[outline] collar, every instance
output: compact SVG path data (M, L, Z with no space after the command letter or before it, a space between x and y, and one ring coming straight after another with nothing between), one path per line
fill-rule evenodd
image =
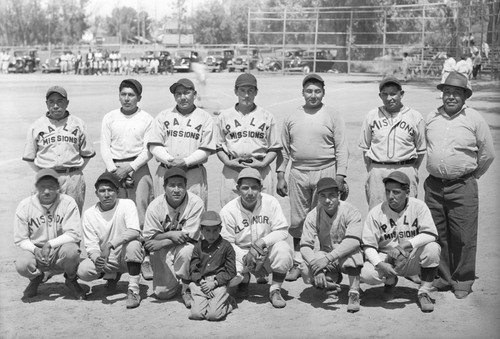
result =
M235 110L240 113L245 115L253 112L257 109L257 106L254 102L253 105L252 109L248 112L246 113L241 112L238 108L239 103L236 103L234 107Z
M219 246L222 241L222 237L219 233L219 237L213 242L215 243L210 244L204 239L202 240L202 244L201 244L203 249L209 249L214 248Z
M464 104L461 110L451 116L446 113L444 109L444 105L441 105L437 110L437 114L440 115L444 116L446 118L451 119L465 112L466 108L468 108L469 107L465 104Z
M64 116L62 118L58 119L56 119L50 116L50 112L48 110L46 113L46 117L52 120L60 121L66 119L69 115L70 114L69 111L66 110Z
M186 194L185 196L181 202L177 207L173 207L169 202L167 196L166 192L164 195L164 197L168 207L172 208L172 209L176 210L180 208L187 202L188 193L186 190Z

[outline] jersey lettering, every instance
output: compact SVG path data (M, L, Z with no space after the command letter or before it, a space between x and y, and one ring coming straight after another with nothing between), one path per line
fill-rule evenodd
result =
M257 128L260 129L262 131L264 131L266 126L266 124L264 123L262 124Z
M200 133L202 126L202 124L198 125L196 128L195 126L195 130L196 130Z
M235 122L235 127L240 127L241 125L236 119Z
M263 139L266 137L265 136L264 132L260 132L252 131L245 130L245 131L234 132L230 132L227 137L229 138L227 139L237 139L246 138Z
M255 126L254 123L255 118L252 118L252 119L250 123L251 126Z
M174 118L173 125L175 126L180 125L180 124L176 118Z
M28 226L30 230L30 234L31 233L36 229L40 228L44 224L50 224L54 222L56 223L56 228L57 226L61 227L64 219L65 218L59 215L48 214L46 215L40 215L39 217L35 218L31 218L28 222ZM47 226L51 226L53 225L49 225Z
M200 138L200 133L193 132L189 131L178 131L168 130L166 133L167 137L171 137L188 138L196 140L199 140Z

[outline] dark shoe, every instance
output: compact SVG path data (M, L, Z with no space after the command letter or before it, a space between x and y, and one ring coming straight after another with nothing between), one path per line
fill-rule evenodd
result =
M190 309L192 305L193 299L190 290L187 290L182 294L182 298L184 303L186 307L186 308Z
M432 301L427 293L420 293L422 294L418 294L418 300L420 308L422 312L427 313L431 312L434 310L434 306L432 302Z
M136 293L129 289L127 293L127 295L126 308L129 309L135 308L139 306L141 301L141 299L140 295Z
M301 275L301 271L299 267L299 265L295 264L286 275L285 280L288 281L296 281Z
M384 285L383 298L384 301L390 301L394 299L394 291L396 286L398 282L398 278L396 275L394 284L386 284Z
M270 292L269 300L275 308L284 308L286 305L286 303L284 299L282 298L281 293L279 289L277 289Z
M76 277L72 278L72 279L67 277L65 273L65 284L68 288L73 296L78 300L82 300L86 299L86 294L82 288L78 283Z
M257 284L267 284L268 282L268 276L260 276L262 277L258 277L256 280Z
M358 312L360 309L360 295L359 291L351 290L348 295L349 297L348 301L347 312L352 313Z
M115 293L117 289L117 285L120 280L122 273L118 272L117 274L116 272L116 277L113 279L106 279L107 281L105 288L107 293Z
M469 295L471 291L457 290L456 291L455 289L454 294L457 299L463 299L467 297Z
M44 272L41 272L41 274L32 279L30 279L30 282L26 288L23 293L23 297L26 298L32 298L36 296L38 292L38 288L39 286L43 281L45 276Z
M150 261L144 261L141 266L141 270L143 278L146 280L152 280L153 278L153 272L152 267Z

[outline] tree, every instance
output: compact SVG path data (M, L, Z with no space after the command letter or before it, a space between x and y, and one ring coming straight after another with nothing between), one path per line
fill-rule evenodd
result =
M195 42L202 44L227 44L232 43L231 27L229 23L229 17L223 5L217 0L213 0L204 7L199 9L194 13L194 17L197 20L192 20L192 29L194 33Z
M137 26L137 21L138 15L136 10L131 7L119 7L112 10L111 16L109 16L104 19L105 23L105 29L108 35L113 36L120 36L121 42L127 42L131 38L138 35Z

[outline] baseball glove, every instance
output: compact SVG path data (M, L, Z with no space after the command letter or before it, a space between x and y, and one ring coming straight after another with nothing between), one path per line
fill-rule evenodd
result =
M409 253L399 245L389 251L388 256L390 259L389 263L391 263L394 267L396 271L400 272L405 265L407 264L409 256Z
M243 258L243 264L246 266L250 273L254 274L257 277L266 276L271 272L267 272L265 265L266 260L268 257L269 253L267 248L262 248L254 244L253 244L248 252Z
M349 194L349 187L346 181L344 181L343 189L342 187L340 190L340 200L345 201L347 198Z
M127 175L121 182L123 188L129 189L134 187L135 183L133 179L130 175Z

